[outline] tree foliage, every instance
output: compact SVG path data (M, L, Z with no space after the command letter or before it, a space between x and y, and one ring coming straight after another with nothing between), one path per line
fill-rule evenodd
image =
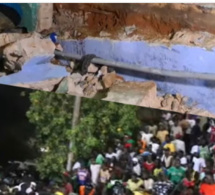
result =
M99 151L104 150L113 142L114 138L122 136L125 133L129 131L134 131L138 130L140 123L136 116L137 107L92 99L82 98L82 102L79 123L75 129L71 128L73 108L74 101L74 97L66 95L60 94L37 91L30 94L31 107L27 113L30 122L34 124L37 130L36 137L36 145L38 149L42 148L49 148L48 152L44 153L37 159L38 169L42 176L52 177L53 174L58 174L64 170L68 152L68 144L71 140L73 144L72 151L76 157L89 158L95 150Z

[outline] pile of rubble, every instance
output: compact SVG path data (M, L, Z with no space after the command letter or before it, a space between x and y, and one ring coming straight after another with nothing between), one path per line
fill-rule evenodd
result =
M187 105L188 98L186 97L184 97L179 94L171 95L172 94L167 94L163 97L161 97L161 108L164 109L168 110L184 112L188 110L189 109ZM193 106L195 106L194 104Z
M16 72L22 70L22 65L33 57L41 55L53 55L55 48L55 46L50 39L43 39L39 33L19 34L13 33L15 34L1 34L0 37L0 49L2 52L4 60L5 58L4 65L4 69L10 72Z
M57 89L54 91L61 93L65 93L75 95L79 95L87 97L93 97L99 92L105 92L115 84L120 82L124 82L124 78L118 75L117 75L115 71L109 71L107 66L103 66L99 67L91 63L88 67L87 74L83 75L77 72L76 73L74 72L70 75L69 76L64 78L58 85Z

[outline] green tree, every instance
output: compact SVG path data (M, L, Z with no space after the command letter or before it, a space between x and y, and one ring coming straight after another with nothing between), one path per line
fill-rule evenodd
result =
M38 169L42 176L52 177L56 174L62 173L64 170L68 152L68 144L71 140L73 144L72 151L75 157L89 158L95 150L99 151L104 150L113 143L114 138L120 137L125 133L129 131L137 131L139 127L140 123L136 115L137 107L92 99L83 98L82 102L80 120L78 125L75 129L71 129L72 115L73 109L74 97L67 95L37 91L30 94L31 107L27 113L27 117L29 118L30 122L34 124L36 128L36 142L35 142L37 149L43 148L49 148L48 152L44 153L37 159Z

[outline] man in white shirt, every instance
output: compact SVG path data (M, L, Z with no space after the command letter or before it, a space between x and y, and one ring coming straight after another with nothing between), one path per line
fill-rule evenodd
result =
M192 162L193 162L193 170L199 173L203 170L202 169L206 167L206 164L205 159L200 157L198 153L195 153L195 157L194 155Z
M171 134L174 138L178 135L183 135L182 127L180 126L178 121L175 121L174 124L171 129Z
M160 146L157 142L155 138L154 137L150 140L152 141L148 144L152 147L151 148L153 153L156 154L157 154L157 152L160 147Z
M151 133L149 133L149 127L146 127L145 130L140 132L141 134L142 140L146 142L147 145L150 143L151 139L153 136L153 134Z
M137 158L133 158L132 160L133 164L133 173L134 173L138 176L142 175L141 174L141 167L139 163Z
M186 119L186 120L190 125L191 126L187 129L186 133L188 134L191 134L191 131L194 126L195 126L196 122L194 119Z
M177 152L182 151L183 151L184 154L186 154L185 142L182 140L182 136L181 135L177 135L175 140L172 141L172 142L175 146Z
M101 167L101 165L97 164L94 162L90 165L91 176L91 180L93 184L93 185L97 185L99 175Z
M166 113L165 113L161 116L165 119L163 120L169 121L170 120L172 115L170 115L172 114L168 112Z

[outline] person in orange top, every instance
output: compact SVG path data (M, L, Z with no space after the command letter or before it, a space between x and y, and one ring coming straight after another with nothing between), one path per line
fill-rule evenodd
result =
M147 145L145 141L143 140L139 140L138 142L139 146L140 150L139 148L139 153L141 154L145 152Z
M200 186L200 187L199 191L200 195L215 195L215 184L213 178L213 176L212 176L208 174L208 176L207 174L203 182Z
M84 186L80 186L79 191L79 195L94 195L95 194L95 190L92 185L88 185Z

